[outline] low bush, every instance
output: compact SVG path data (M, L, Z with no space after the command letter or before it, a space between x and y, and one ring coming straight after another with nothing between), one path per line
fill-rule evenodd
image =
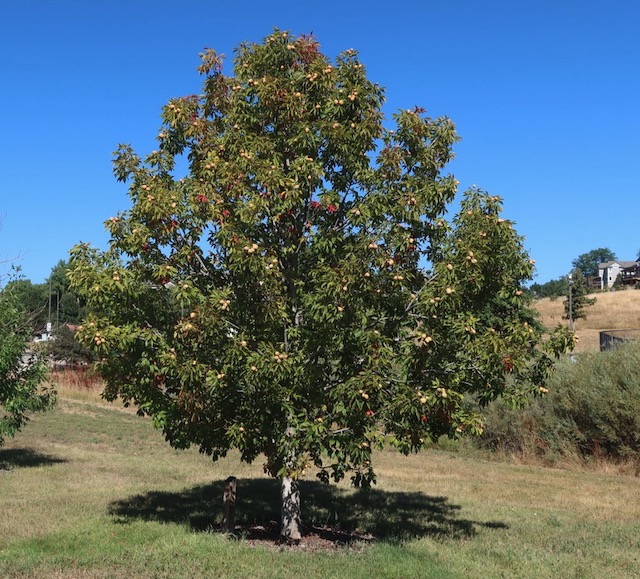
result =
M549 385L549 392L524 410L513 410L498 402L486 409L486 430L477 442L481 447L514 453L531 454L553 461L559 457L575 454L585 457L640 460L640 343L630 343L609 352L594 352L582 354L574 361L564 360L558 364Z

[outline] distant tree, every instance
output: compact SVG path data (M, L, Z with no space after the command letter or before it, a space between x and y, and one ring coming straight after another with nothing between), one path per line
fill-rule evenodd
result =
M25 312L31 327L32 333L42 331L48 320L48 290L46 284L33 284L30 280L20 277L16 277L8 282L6 287L10 292L15 300L20 304L21 309Z
M393 131L382 123L383 90L369 81L355 51L349 50L332 62L319 52L316 40L276 31L261 44L243 44L236 53L234 76L223 75L221 58L212 51L205 52L200 70L204 77L203 94L172 100L164 109L159 148L143 161L126 145L115 154L115 176L128 182L132 208L106 222L112 239L105 253L80 244L71 252L72 287L88 301L89 313L80 334L99 359L108 399L120 397L154 418L173 447L197 446L216 460L235 447L245 462L264 457L265 471L281 480L282 538L299 539L300 501L297 481L313 467L322 481L339 480L351 471L355 486L375 482L371 450L391 443L405 453L421 450L434 438L481 432L481 418L466 405L469 397L486 402L502 395L516 404L539 392L556 353L572 340L562 329L547 344L523 288L534 268L510 222L501 217L501 200L475 188L463 194L459 215L449 224L443 217L456 195L456 179L440 173L451 158L457 136L449 118L431 119L419 107L397 113ZM188 176L173 176L179 158L189 159Z
M564 303L565 314L562 318L575 321L580 318L587 319L586 309L590 306L596 303L596 298L592 298L588 297L589 289L581 270L576 268L571 273L572 278L568 284L568 289L567 298Z
M568 287L567 277L562 277L555 280L551 280L542 284L535 283L530 286L530 290L536 298L554 298L567 295Z
M42 411L51 407L55 399L53 390L42 386L47 372L46 360L37 352L28 349L32 334L32 328L28 314L23 308L21 303L14 293L15 286L10 285L0 290L0 446L9 437L13 437L28 420L30 413Z
M52 269L50 274L44 283L36 284L25 278L18 276L8 282L7 285L28 316L34 333L43 330L48 322L52 322L55 330L57 324L78 324L85 314L84 302L71 288L67 277L68 271L68 263L64 260L60 260Z
M45 283L45 287L51 287L53 304L54 309L56 316L56 320L61 324L79 324L85 314L84 301L70 286L68 277L69 267L68 261L60 260L52 269L50 276Z
M44 285L50 289L55 322L53 333L55 339L48 342L46 347L49 354L55 361L63 361L73 364L87 363L93 360L91 352L76 339L76 330L68 327L78 325L85 314L84 300L72 289L68 278L69 266L68 261L60 260L52 269L51 273Z
M46 347L48 354L56 361L63 361L72 364L87 364L93 361L94 357L91 351L82 345L76 338L76 330L66 324L61 324L56 330L53 340L47 342Z
M52 322L52 330L54 339L41 347L56 360L65 360L72 363L87 362L92 358L91 353L76 340L74 331L69 330L66 324L77 325L85 314L84 302L70 287L67 275L68 271L68 263L61 259L52 269L49 277L43 284L34 284L30 280L17 276L12 279L7 283L7 287L23 312L33 335L42 332L46 327L48 321Z
M581 270L583 276L598 276L598 265L605 262L614 261L617 259L616 255L608 248L598 248L582 254L572 261L572 268Z

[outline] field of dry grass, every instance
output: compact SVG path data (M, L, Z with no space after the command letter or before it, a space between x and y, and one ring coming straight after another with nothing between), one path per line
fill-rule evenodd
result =
M622 291L606 292L592 294L592 297L596 297L596 304L587 308L587 318L577 320L575 326L579 340L576 352L599 350L599 334L600 330L621 329L640 329L640 291L631 289ZM544 298L536 301L535 305L540 313L543 324L549 328L555 327L558 323L568 324L562 317L564 313L563 298L554 299Z

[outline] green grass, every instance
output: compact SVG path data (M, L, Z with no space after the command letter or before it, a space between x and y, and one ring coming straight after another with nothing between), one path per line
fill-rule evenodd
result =
M450 452L432 451L408 458L389 451L374 456L380 484L369 492L351 490L345 485L324 486L310 479L302 485L305 522L335 526L377 536L377 541L321 552L252 546L245 536L232 541L211 530L220 522L223 481L230 475L239 477L239 523L268 522L278 518L278 485L263 476L261 464L243 465L235 455L215 464L195 451L174 452L147 420L98 401L95 397L64 392L58 409L35 418L19 436L0 450L0 487L3 496L0 523L0 577L422 577L637 577L640 569L640 482L637 478L491 462Z

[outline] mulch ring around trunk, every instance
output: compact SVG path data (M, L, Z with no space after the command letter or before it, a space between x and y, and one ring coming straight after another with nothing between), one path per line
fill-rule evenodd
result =
M268 523L245 525L236 525L234 534L229 536L252 546L256 546L276 550L311 552L336 551L347 549L361 551L375 542L375 537L369 534L344 531L334 527L311 525L303 526L301 540L297 542L291 542L283 541L280 535L279 523L272 521ZM220 532L220 529L210 529L214 532Z

